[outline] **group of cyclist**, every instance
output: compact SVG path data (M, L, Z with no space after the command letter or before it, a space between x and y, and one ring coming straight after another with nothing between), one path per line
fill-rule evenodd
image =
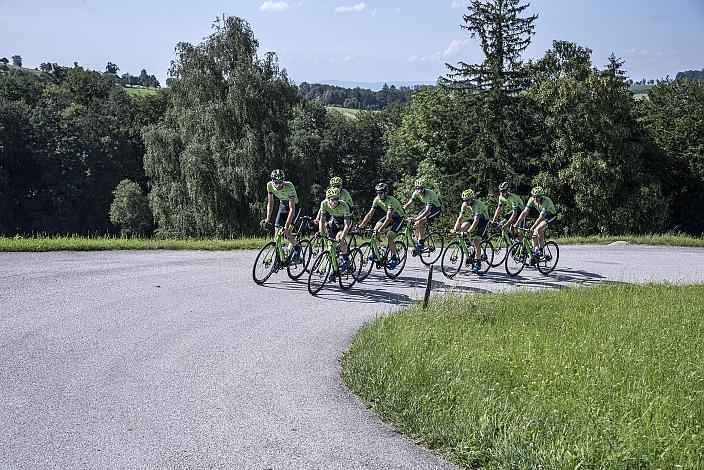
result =
M499 185L499 201L491 220L486 204L478 199L474 190L466 189L461 194L462 203L452 233L465 233L472 236L475 252L479 254L481 241L485 236L490 223L496 224L501 228L523 228L530 209L537 210L538 216L530 228L533 235L532 244L535 256L540 259L543 255L542 248L545 243L545 230L557 223L557 209L540 185L531 190L531 196L525 204L520 196L512 192L510 182L504 182ZM374 222L374 232L378 241L385 230L390 258L388 265L393 270L399 261L395 240L407 222L413 225L416 243L412 251L413 257L423 252L427 223L440 215L443 209L443 204L437 192L429 188L423 178L415 181L414 191L408 201L402 205L400 201L389 193L389 185L383 181L375 186L376 195L369 210L359 224L360 229ZM339 269L345 272L350 266L349 249L345 241L352 227L352 214L355 207L349 192L342 187L342 177L337 176L332 178L314 221L320 233L338 241L343 262ZM300 263L301 249L292 227L300 212L297 195L294 185L286 180L283 170L277 169L271 172L271 180L267 185L267 205L266 218L260 222L265 226L271 219L275 202L274 197L280 199L275 225L281 228L293 248L292 262ZM422 204L422 209L414 216L407 216L408 212L414 204ZM471 269L475 274L481 270L481 258L477 257Z

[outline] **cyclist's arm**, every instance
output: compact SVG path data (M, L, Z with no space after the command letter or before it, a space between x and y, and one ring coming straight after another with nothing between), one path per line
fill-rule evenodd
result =
M324 225L325 225L324 218L322 215L321 216L318 221L318 231L321 236L325 234Z
M267 205L265 223L269 223L271 219L271 217L273 210L274 197L272 193L268 193L267 200Z
M500 208L502 207L501 203L499 203L496 208L495 213L491 221L492 223L496 223L497 220L499 215Z
M372 216L373 216L375 210L375 206L372 206L372 207L368 213L367 213L362 221L359 225L359 227L363 227L367 225L370 221Z
M403 206L404 211L408 211L411 206L412 206L413 202L414 202L412 198Z
M453 231L457 232L460 230L462 222L462 214L460 211L460 214L458 216L454 226Z
M479 215L475 215L473 219L473 221L467 232L470 233L477 227L480 218Z
M313 220L313 222L316 222L320 220L322 216L322 213L320 209L319 210L316 216Z
M514 224L514 226L518 226L526 217L530 209L529 206L526 206Z
M428 203L425 207L425 208L415 219L416 222L418 222L425 219L429 214L431 210L431 207Z
M531 228L531 230L535 230L538 226L545 218L545 211L541 211L538 217L534 223Z
M344 219L344 224L342 236L342 239L345 239L347 236L351 227L351 219L347 218Z
M289 231L290 226L295 215L295 212L296 204L294 200L290 199L288 204L289 206L289 211L285 225L284 229Z
M516 218L516 216L518 212L518 208L515 208L515 209L511 211L511 215L510 216L507 220L504 225L510 225Z
M383 219L383 223L379 230L379 232L383 231L385 229L391 224L392 220L393 210L391 209L387 211L387 216Z

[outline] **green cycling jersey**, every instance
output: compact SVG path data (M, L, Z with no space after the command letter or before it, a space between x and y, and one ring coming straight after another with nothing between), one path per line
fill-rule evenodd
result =
M340 199L346 203L349 207L351 209L355 208L354 207L354 206L352 198L350 194L346 189L340 188Z
M540 204L536 201L534 197L531 197L528 201L527 206L535 208L538 212L543 213L548 213L556 216L557 212L555 206L551 199L547 196L543 196Z
M475 216L480 216L480 218L488 219L489 217L487 208L486 204L479 200L474 199L471 205L464 201L461 207L460 214L464 222L471 221Z
M422 203L423 205L427 205L431 204L436 207L441 208L441 203L440 199L438 195L435 191L426 188L423 194L418 194L420 193L414 191L411 197L411 201Z
M350 207L344 200L340 199L336 207L333 207L327 199L326 199L321 202L320 211L323 215L327 214L335 218L340 218L347 219L351 218Z
M405 216L405 212L400 202L393 196L387 195L383 200L378 196L373 200L372 208L378 207L385 212L392 212L392 214L397 215L402 217Z
M509 192L506 197L499 195L499 206L510 206L512 210L524 211L523 210L525 206L521 197L513 193Z
M270 180L267 184L267 192L276 196L282 202L287 202L292 200L298 205L298 199L296 190L292 182L286 181L281 189L277 189L274 185Z

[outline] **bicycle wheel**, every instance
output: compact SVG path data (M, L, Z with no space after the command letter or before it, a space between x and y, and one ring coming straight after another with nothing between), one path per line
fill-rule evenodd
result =
M318 255L318 256L309 268L308 291L313 295L319 293L326 283L331 272L332 264L331 266L330 255L328 251L324 251Z
M520 241L513 244L509 250L505 262L505 268L508 275L515 278L524 268L528 255L527 250L521 241Z
M355 234L349 234L346 240L348 247L348 249L351 253L351 250L358 247L358 245L357 238Z
M459 242L457 241L453 241L446 247L442 255L441 268L444 276L451 279L458 273L462 266L464 259L464 252Z
M420 260L424 265L429 266L437 262L443 252L444 244L444 238L441 233L435 232L430 232L426 237L424 241L425 247L420 254Z
M358 262L361 255L358 249L350 250L348 256L350 261L349 266L347 270L343 272L338 272L338 277L340 288L343 290L348 290L355 284L357 277L357 272L358 268L356 263Z
M254 282L259 285L261 285L268 280L271 275L279 270L279 262L275 242L270 242L265 244L256 257L252 273Z
M407 257L407 247L403 242L399 241L395 241L395 246L397 251L398 257L398 263L394 269L389 269L388 263L390 260L390 252L388 255L388 259L384 266L384 270L387 276L391 279L395 279L400 275L404 268L406 263Z
M559 258L559 246L553 241L549 241L544 244L543 250L543 256L537 263L537 267L540 273L547 275L551 273L555 268L558 262Z
M301 248L300 259L298 263L291 263L290 261L287 267L287 271L289 276L292 280L298 280L307 270L308 263L310 262L311 250L310 242L306 239L298 241ZM291 258L294 255L290 255Z
M491 267L497 267L504 263L510 247L505 237L502 233L498 233L489 238L489 242L492 244L494 254L493 258L493 262L491 263Z
M360 257L356 266L357 268L356 280L359 282L363 282L369 275L375 262L371 260L370 261L369 256L373 254L373 249L370 242L365 242L356 250L360 253Z
M483 268L476 273L482 275L486 274L493 265L494 253L494 248L489 240L482 240L480 243L480 259L482 263Z
M320 236L315 236L310 239L310 254L307 267L306 265L306 271L310 273L310 264L325 250L325 246L324 241Z

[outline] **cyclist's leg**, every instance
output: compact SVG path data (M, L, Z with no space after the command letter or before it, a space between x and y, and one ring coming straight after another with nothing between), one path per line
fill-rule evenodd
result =
M298 246L297 234L296 236L293 232L294 226L300 215L300 207L296 207L295 213L291 223L288 229L285 233L287 239L294 247ZM283 221L284 225L286 220L284 217ZM287 212L288 215L288 210ZM287 208L288 209L288 205Z
M387 236L387 246L391 253L392 259L396 259L398 256L395 243L395 239L397 235L401 231L403 227L404 221L403 217L397 216L398 217L393 217L390 225L389 232Z

